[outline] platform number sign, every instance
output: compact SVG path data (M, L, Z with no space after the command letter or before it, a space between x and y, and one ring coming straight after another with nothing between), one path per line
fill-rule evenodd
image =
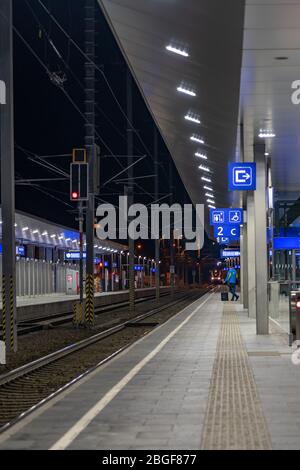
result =
M239 226L225 225L215 225L214 228L214 236L217 238L228 238L233 240L234 239L236 240L240 238L240 228Z

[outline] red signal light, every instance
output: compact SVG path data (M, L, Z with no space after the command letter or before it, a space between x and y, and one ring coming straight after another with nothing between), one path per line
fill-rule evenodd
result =
M72 199L74 200L78 199L78 193L76 192L72 192Z
M296 303L296 306L299 310L300 308L300 303L299 299Z

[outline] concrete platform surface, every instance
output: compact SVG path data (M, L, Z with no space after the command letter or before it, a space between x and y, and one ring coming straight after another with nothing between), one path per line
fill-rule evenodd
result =
M286 338L277 332L269 336L257 337L255 331L255 321L249 319L238 303L220 303L218 294L207 294L137 343L104 367L100 368L52 402L42 408L0 437L0 449L167 449L300 449L300 366L294 365L291 359L292 350L287 345Z

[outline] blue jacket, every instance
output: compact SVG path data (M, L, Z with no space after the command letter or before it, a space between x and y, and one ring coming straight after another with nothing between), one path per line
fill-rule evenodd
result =
M234 268L230 268L227 274L225 281L226 284L231 284L236 285L237 283L237 272Z

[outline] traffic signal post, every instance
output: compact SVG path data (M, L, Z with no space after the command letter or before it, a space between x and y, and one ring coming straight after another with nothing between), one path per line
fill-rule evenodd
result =
M83 242L84 244L83 235L84 235L83 228L84 221L83 202L88 200L88 184L89 172L87 160L87 154L86 149L73 149L73 160L71 164L70 179L70 200L79 203L79 215L78 220L79 224L80 246L79 276L79 288L80 302L74 304L74 324L78 325L83 322L84 300L83 275Z

